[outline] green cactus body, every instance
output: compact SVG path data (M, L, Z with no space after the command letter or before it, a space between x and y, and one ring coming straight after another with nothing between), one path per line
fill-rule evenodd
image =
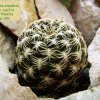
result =
M17 57L16 62L18 70L19 75L21 75L27 82L31 82L33 87L42 90L54 91L58 91L61 89L66 87L78 77L80 73L86 65L87 61L87 48L83 38L80 32L72 26L60 20L50 19L42 19L34 22L24 29L21 36L19 36L17 43L16 51L17 53Z
M66 5L68 7L69 7L72 0L59 0Z

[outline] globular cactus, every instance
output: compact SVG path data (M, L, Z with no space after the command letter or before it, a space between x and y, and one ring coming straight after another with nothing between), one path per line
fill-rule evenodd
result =
M86 65L87 63L87 48L84 40L80 32L72 26L60 20L52 19L42 19L34 22L24 29L21 36L19 36L17 43L16 51L17 53L17 57L16 62L18 70L18 74L22 76L25 80L27 82L31 82L32 85L34 89L50 91L59 91L64 88L65 88L75 80L76 80Z

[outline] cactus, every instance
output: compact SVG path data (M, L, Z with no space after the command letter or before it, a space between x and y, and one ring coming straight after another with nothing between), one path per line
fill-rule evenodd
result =
M80 32L72 26L60 20L52 19L42 19L34 22L24 29L21 36L18 38L16 50L17 54L16 62L18 70L18 74L22 76L25 80L27 82L31 82L32 85L34 89L42 90L47 91L59 91L64 88L65 88L70 84L74 82L81 73L87 63L87 47L83 38Z

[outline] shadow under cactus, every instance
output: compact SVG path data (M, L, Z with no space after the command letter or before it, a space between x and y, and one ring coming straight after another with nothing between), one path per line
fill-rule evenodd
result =
M60 91L54 92L56 91L52 91L46 90L47 91L41 90L39 88L39 90L33 87L32 88L32 83L31 82L27 82L20 76L18 76L18 78L20 85L25 86L29 86L32 90L32 91L36 93L36 95L41 97L42 96L56 98L56 99L62 97L67 96L74 93L85 90L89 87L90 83L89 73L90 65L89 63L87 66L88 67L85 67L80 77L77 79L75 84L76 84L76 88L74 84L74 86L73 88L73 84L69 85L70 86L65 87ZM14 73L17 73L17 69L16 72Z

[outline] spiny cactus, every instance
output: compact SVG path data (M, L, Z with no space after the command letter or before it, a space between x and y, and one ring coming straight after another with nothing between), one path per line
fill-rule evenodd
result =
M72 26L60 20L52 19L42 19L34 22L24 29L21 36L19 36L17 43L16 51L17 53L17 57L16 62L18 70L19 75L21 75L27 82L31 82L32 85L34 89L42 90L47 91L59 91L64 88L65 88L74 81L75 81L80 74L82 70L83 70L87 63L87 48L84 40L80 32Z

